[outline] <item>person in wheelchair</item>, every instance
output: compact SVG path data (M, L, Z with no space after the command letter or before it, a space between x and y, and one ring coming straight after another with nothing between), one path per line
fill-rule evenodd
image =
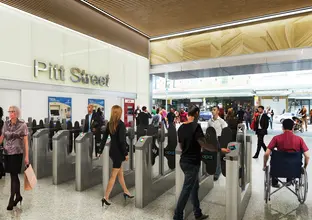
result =
M304 164L304 168L306 168L309 162L309 150L303 139L301 137L297 136L293 133L294 121L290 119L285 119L283 122L283 134L278 135L274 137L273 138L270 143L268 147L264 156L264 167L263 169L265 170L267 163L272 151L276 148L278 151L289 152L302 152L304 155L305 160ZM277 188L281 187L279 186L277 178L272 177L272 187ZM292 180L291 179L287 179L287 180L288 186Z

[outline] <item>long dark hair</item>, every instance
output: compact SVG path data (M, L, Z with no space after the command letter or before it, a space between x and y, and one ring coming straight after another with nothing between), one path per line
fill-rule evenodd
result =
M191 116L195 117L196 119L199 115L199 111L200 111L199 107L198 107L195 105L190 105L188 108L188 115Z
M3 110L1 106L0 109L0 120L3 116Z

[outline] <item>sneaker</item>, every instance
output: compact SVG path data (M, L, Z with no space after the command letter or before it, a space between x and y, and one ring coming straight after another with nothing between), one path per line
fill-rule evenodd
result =
M195 217L196 220L201 220L210 218L209 217L209 215L202 214L200 217Z

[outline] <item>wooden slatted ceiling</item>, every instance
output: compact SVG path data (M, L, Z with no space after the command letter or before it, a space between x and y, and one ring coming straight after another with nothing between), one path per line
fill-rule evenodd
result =
M88 0L88 2L114 16L150 36L159 36L182 31L194 29L217 24L260 16L312 6L312 0Z

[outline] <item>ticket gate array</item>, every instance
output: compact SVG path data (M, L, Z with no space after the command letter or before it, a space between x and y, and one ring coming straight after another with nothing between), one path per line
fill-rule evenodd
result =
M102 182L103 162L103 154L99 157L93 159L94 141L93 135L92 131L87 133L82 133L76 138L75 143L76 147L75 168L75 174L76 178L75 185L76 191L83 191L94 186L99 184Z
M140 137L138 141L135 146L136 153L135 154L135 166L136 170L135 175L135 189L136 193L135 202L135 206L138 208L144 208L148 204L168 190L172 188L175 184L175 170L174 172L175 164L175 151L177 140L177 136L176 129L173 125L168 127L168 133L165 135L164 127L162 126L157 135ZM152 173L152 167L156 156L160 157L159 158L159 175L155 178L153 178ZM166 172L164 170L164 165L165 151L167 153L168 165L170 170ZM168 139L168 144L166 148L164 146L164 142L166 135ZM158 150L155 141L155 136L159 144L159 148ZM173 162L168 160L171 159L173 155ZM172 167L172 163L174 166Z
M28 130L28 138L29 156L29 163L32 164L33 164L33 150L32 146L33 140L33 133L34 135L37 131L37 130L45 128L45 127L47 123L43 123L47 121L47 117L44 121L42 120L40 120L38 126L35 118L34 120L30 117L29 116L27 124ZM22 167L22 169L21 173L25 172L24 171L24 167Z
M34 171L36 174L37 179L44 178L52 175L52 138L55 132L59 131L57 130L62 130L61 123L59 122L60 121L56 122L55 128L53 122L51 121L48 128L39 129L33 136L33 165Z
M129 127L131 128L128 128L126 136L127 136L127 143L129 143L128 152L129 159L127 162L123 162L124 174L124 178L128 188L134 187L135 183L135 179L134 158L134 146L133 141L135 138L135 132L133 127ZM111 173L112 167L112 162L109 156L110 145L109 144L105 146L105 147L102 154L103 158L103 176L102 174L103 180L103 192L105 192L108 184ZM118 194L122 192L123 192L122 188L116 184L115 184L111 192L111 197L113 197ZM126 166L129 169L125 169ZM116 179L116 183L118 182Z
M226 220L242 220L244 215L250 199L252 193L251 170L251 151L252 139L250 135L246 136L246 128L244 124L239 124L237 131L237 141L228 145L232 148L231 152L226 155L226 170L227 175L226 180Z
M67 130L61 130L56 133L52 138L53 152L53 158L52 162L53 166L52 170L53 178L53 184L57 185L67 181L75 179L75 156L76 158L75 149L75 140L78 136L81 131L81 127L79 126L79 122L76 121L73 128L71 121L67 122Z

